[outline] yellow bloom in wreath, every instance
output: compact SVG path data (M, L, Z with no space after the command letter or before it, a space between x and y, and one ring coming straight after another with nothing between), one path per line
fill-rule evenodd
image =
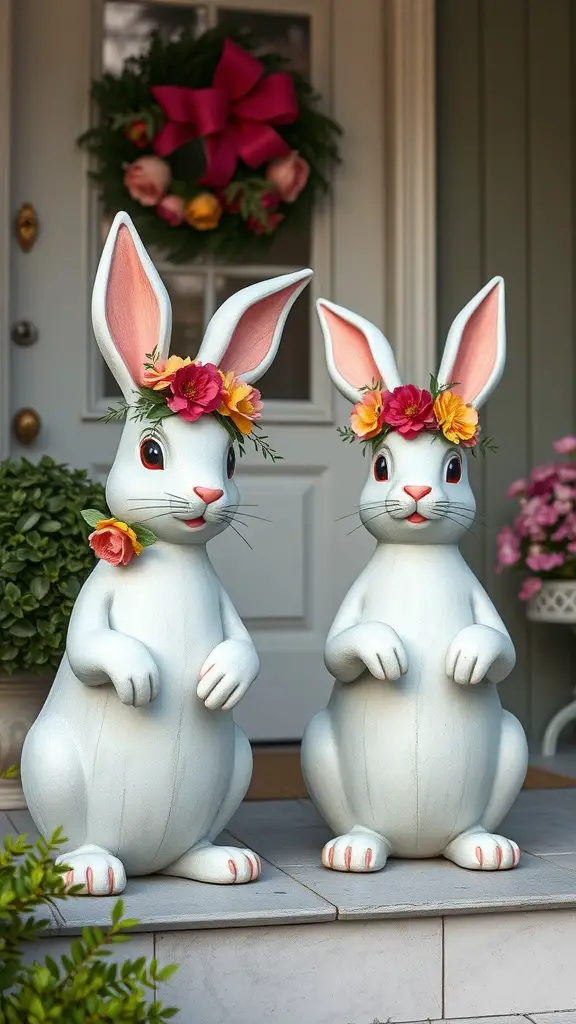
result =
M218 225L223 211L222 205L216 196L209 192L204 192L196 195L185 204L184 215L186 221L189 225L197 230L203 231L215 229Z
M466 404L460 396L450 391L444 391L437 396L434 405L434 414L441 429L446 439L454 444L470 442L475 436L478 428L478 411L471 406Z

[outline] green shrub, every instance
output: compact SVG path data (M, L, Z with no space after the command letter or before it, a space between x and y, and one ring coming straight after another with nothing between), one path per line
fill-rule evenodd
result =
M112 911L110 928L104 931L97 927L83 928L81 937L72 941L69 954L55 960L47 955L42 962L22 963L26 943L37 939L49 922L38 918L37 908L51 903L54 896L66 898L63 875L67 867L55 864L54 857L62 840L57 832L48 843L41 839L33 846L27 843L25 835L14 839L7 837L0 849L0 1024L46 1024L53 1021L62 1024L125 1024L167 1021L179 1011L149 1000L157 982L167 980L176 969L172 964L160 970L154 959L148 964L144 957L118 965L109 961L110 947L127 940L126 930L135 926L138 922L123 918L123 903L118 899Z
M105 508L104 488L88 480L86 472L58 464L45 455L39 463L9 460L0 463L0 672L23 671L43 674L57 667L64 650L67 626L75 599L85 579L95 564L95 558L87 542L89 528L79 515L82 508L90 507Z

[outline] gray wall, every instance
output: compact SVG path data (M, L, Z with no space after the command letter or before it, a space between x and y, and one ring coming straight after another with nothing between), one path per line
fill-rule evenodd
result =
M510 572L498 577L494 571L497 530L513 513L514 503L503 498L506 485L538 462L551 458L551 440L574 429L575 371L573 276L576 185L574 178L574 78L576 71L576 2L572 0L437 0L438 33L439 337L443 340L454 313L495 273L504 275L507 291L508 361L504 380L482 415L483 429L499 441L500 453L478 460L472 471L479 508L484 510L487 527L477 526L465 552L506 620L516 646L518 661L514 675L501 688L504 704L518 715L532 736L540 737L550 716L569 699L576 677L576 640L565 627L529 626L516 596L520 578Z

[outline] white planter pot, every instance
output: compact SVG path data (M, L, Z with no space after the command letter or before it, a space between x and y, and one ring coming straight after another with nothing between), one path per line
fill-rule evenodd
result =
M541 590L527 603L527 616L531 621L549 623L558 623L576 626L576 580L550 580L544 582Z
M13 765L20 765L22 750L25 738L31 726L41 710L53 681L53 676L45 676L24 674L4 675L0 674L0 765L3 771ZM0 779L0 810L26 809L26 803L20 780L16 779Z

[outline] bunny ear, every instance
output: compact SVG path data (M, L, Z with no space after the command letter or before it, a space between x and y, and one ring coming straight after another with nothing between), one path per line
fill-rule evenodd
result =
M159 359L165 359L169 348L171 325L171 307L168 294L128 215L122 211L116 215L108 235L99 263L92 295L92 317L95 336L102 355L127 401L131 401L135 389L142 384L146 355L157 349Z
M360 401L364 389L372 386L374 381L380 381L386 390L392 390L401 384L392 349L388 341L379 329L362 317L325 299L318 299L317 309L325 341L328 370L335 385L341 393L353 403Z
M230 296L215 313L209 323L197 356L199 361L213 363L225 373L231 371L246 382L251 384L260 378L272 364L277 351L288 314L294 302L313 276L313 272L307 269L298 272L255 283Z
M477 408L484 404L499 382L504 369L506 354L505 305L504 281L502 277L496 276L458 313L449 331L439 372L439 382L445 384L456 382L452 390L461 396L465 402Z

